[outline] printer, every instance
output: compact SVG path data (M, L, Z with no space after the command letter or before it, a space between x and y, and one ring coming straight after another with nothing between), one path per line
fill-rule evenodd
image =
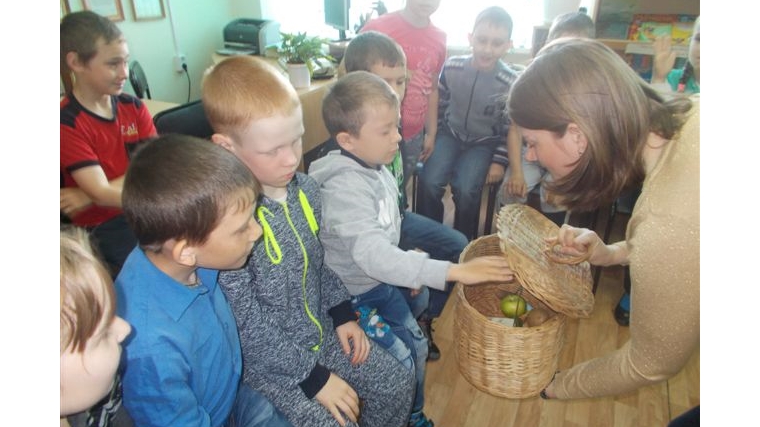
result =
M265 55L266 49L272 46L279 46L281 41L280 28L280 24L271 20L262 20L245 18L241 18L232 21L224 27L223 32L224 48L217 50L217 53L225 55L244 54L252 54Z

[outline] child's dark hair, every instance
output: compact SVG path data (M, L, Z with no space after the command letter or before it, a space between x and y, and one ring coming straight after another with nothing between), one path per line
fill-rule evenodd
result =
M260 186L247 167L232 153L224 148L209 141L187 135L167 134L147 143L137 151L131 162L124 180L122 196L123 212L142 249L158 251L163 243L171 239L186 239L193 245L203 244L218 225L229 207L233 206L240 211L251 207L260 193Z
M355 36L348 45L344 54L344 64L347 72L358 71L370 71L370 68L379 63L387 67L394 67L401 66L406 67L406 58L402 49L395 41L385 34L375 31L368 31Z
M121 30L109 19L91 11L81 11L68 14L60 21L60 41L61 71L68 70L66 63L66 57L69 52L76 52L81 62L86 63L97 54L97 42L102 37L106 44L123 37Z
M354 71L347 74L339 79L329 90L323 101L322 108L322 113L325 124L331 136L335 137L339 132L346 132L352 135L359 135L362 127L366 121L367 111L367 106L384 105L399 108L400 103L394 90L381 77L366 71Z
M687 60L683 68L683 71L678 83L677 90L679 92L684 92L686 85L691 77L692 77L694 73L694 69L692 64Z
M584 38L595 38L595 25L592 19L586 14L582 12L570 12L558 16L554 19L549 31L547 38L547 42L560 37L572 36Z
M508 38L511 38L513 27L513 22L511 17L506 10L498 6L492 6L485 9L478 14L473 25L473 29L482 24L487 24L498 27L507 28L508 30Z

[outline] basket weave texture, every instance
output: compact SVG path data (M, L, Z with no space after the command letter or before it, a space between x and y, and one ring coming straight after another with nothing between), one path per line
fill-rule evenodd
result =
M532 293L556 311L572 317L588 317L593 309L594 301L592 290L592 277L589 263L585 261L574 265L553 262L545 253L548 246L544 238L557 236L559 228L542 214L529 206L518 204L508 204L501 208L497 221L498 234L503 252L509 254L507 258L511 268L524 286Z
M519 280L508 283L490 283L472 286L456 285L455 326L455 341L457 345L457 355L460 373L475 387L494 396L517 399L535 396L549 383L557 367L559 355L563 342L566 316L557 313L521 286ZM500 310L500 300L508 293L519 293L531 306L543 308L553 316L538 327L510 327L491 321L488 317L504 317ZM498 236L494 234L474 240L463 251L460 262L481 256L502 254Z

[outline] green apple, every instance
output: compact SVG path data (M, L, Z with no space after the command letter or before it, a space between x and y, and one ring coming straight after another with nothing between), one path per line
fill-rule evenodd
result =
M526 301L520 296L516 294L509 294L502 298L500 304L501 310L507 318L516 318L522 316L526 311Z

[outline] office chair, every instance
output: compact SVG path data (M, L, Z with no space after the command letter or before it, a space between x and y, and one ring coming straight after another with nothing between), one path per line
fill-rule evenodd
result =
M147 99L152 99L146 75L138 61L134 60L129 64L129 79L132 87L137 97L142 99L147 95Z
M159 134L175 133L189 135L209 139L214 132L209 123L206 117L201 100L197 100L174 107L160 112L154 116L153 121Z

